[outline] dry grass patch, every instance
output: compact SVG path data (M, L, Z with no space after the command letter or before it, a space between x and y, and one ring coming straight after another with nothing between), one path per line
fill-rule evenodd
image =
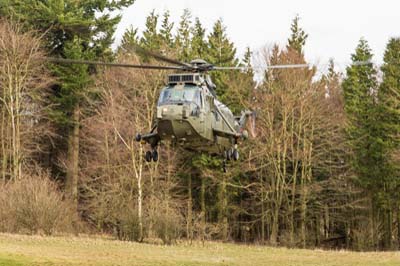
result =
M173 246L168 246L145 244L112 240L99 237L56 237L26 236L6 234L0 234L0 265L122 265L243 265L298 266L309 265L338 266L351 265L359 266L363 265L390 266L400 265L400 252L369 252L361 253L357 252L337 251L305 250L229 244L210 242L204 245L197 243L190 245L183 243Z

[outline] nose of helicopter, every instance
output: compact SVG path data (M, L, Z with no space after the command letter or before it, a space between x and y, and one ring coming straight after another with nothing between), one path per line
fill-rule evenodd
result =
M189 110L188 106L184 105L165 105L157 108L158 132L161 138L170 140L174 139L178 141L181 140L186 140L192 136L194 131L192 126L189 120Z

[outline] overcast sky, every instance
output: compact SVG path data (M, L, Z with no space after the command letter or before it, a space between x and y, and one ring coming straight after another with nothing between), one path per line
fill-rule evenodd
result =
M166 10L171 11L171 19L177 24L184 8L190 9L194 17L199 17L203 25L209 30L218 18L222 18L230 38L237 45L238 55L242 54L247 45L254 51L266 45L277 43L284 45L290 33L290 23L297 13L301 18L300 24L309 35L306 46L305 53L308 60L312 63L323 65L332 57L341 69L349 62L351 54L356 46L359 39L363 37L368 41L375 55L374 62L381 63L386 43L390 37L400 37L400 0L394 0L277 0L273 1L265 0L142 0L136 0L135 4L123 12L123 17L116 34L117 44L126 28L130 25L137 26L141 32L144 28L145 18L154 9L161 14Z

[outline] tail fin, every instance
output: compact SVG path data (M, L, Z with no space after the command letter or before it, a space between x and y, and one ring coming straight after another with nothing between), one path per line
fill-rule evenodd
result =
M239 120L239 124L240 132L242 132L244 138L248 138L248 134L246 129L245 131L245 128L248 128L250 132L252 138L254 138L256 137L255 130L255 125L256 113L257 112L253 111L246 110L241 112L241 116ZM249 121L249 126L247 126L247 125ZM246 130L246 134L245 132Z

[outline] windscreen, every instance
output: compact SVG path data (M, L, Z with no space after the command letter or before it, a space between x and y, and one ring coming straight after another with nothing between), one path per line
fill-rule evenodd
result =
M200 107L201 105L200 94L200 90L195 86L185 86L184 89L176 89L169 87L163 89L160 95L158 105L172 104L187 103L194 103Z

